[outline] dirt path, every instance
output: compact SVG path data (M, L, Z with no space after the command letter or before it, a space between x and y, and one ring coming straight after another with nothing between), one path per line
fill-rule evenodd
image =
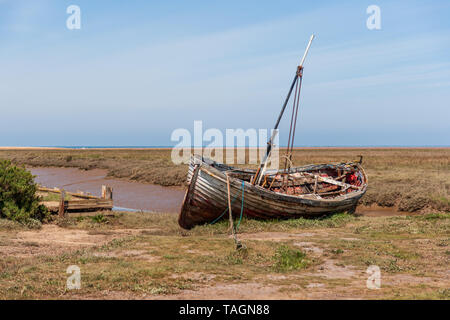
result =
M0 254L19 257L28 257L51 254L58 254L83 248L97 246L106 244L112 240L135 235L145 232L154 231L150 228L142 229L129 229L99 230L86 230L62 228L56 225L49 224L43 225L41 229L37 230L22 231L8 237L8 245L4 245L0 246Z

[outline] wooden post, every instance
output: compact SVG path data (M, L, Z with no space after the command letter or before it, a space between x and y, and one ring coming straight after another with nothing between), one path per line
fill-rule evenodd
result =
M65 190L63 189L61 189L61 196L60 200L59 211L58 213L59 217L63 218L65 215Z
M101 197L104 199L108 200L112 200L113 198L113 191L112 187L106 186L107 185L102 185Z
M228 200L229 216L231 232L236 245L236 250L239 250L247 248L241 243L237 237L236 231L234 227L234 224L232 214L231 200L230 183L228 173L226 174L227 180L227 186Z
M226 174L227 180L227 186L228 200L228 204L229 216L230 226L233 237L234 239L235 237L235 233L233 220L232 215L231 198L230 189L230 185L229 178L228 174Z

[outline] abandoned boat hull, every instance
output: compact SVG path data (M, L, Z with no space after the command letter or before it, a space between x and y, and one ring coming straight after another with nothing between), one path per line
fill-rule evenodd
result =
M244 197L243 214L246 218L267 219L284 219L307 216L312 217L339 212L354 211L358 201L364 194L366 190L366 183L361 189L333 199L316 199L312 195L306 196L290 195L274 192L240 179L229 177L230 187L230 193L232 201L232 212L235 217L240 215L242 206L242 192ZM234 168L196 156L191 159L188 175L189 186L185 196L179 217L179 225L185 229L189 229L199 224L209 223L221 216L228 207L227 180L226 171ZM307 170L308 166L293 169L298 171ZM241 172L250 173L254 170L236 170ZM366 182L367 180L364 171L360 168Z

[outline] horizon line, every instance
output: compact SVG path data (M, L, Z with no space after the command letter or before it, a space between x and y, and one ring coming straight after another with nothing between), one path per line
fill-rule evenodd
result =
M236 146L232 147L211 147L205 146L201 147L191 146L180 147L174 146L0 146L0 150L39 150L37 149L45 150L82 149L101 149L105 150L110 149L166 149L214 149L218 148L227 149L251 149L266 148L262 146L256 147L251 147L247 146L243 147ZM342 145L344 146L296 146L292 149L365 149L429 149L443 149L450 148L450 145L437 145L433 146L427 145L372 145L368 146L362 145L348 146ZM286 149L288 146L280 146L279 149Z

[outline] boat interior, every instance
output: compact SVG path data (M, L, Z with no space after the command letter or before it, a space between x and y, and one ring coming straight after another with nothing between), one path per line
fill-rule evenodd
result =
M267 172L261 179L258 185L263 188L279 193L290 195L314 195L319 198L332 198L353 192L362 190L367 183L365 175L358 163L352 162L348 163L314 165ZM255 170L238 169L211 161L208 164L225 173L230 177L252 183L255 174Z

